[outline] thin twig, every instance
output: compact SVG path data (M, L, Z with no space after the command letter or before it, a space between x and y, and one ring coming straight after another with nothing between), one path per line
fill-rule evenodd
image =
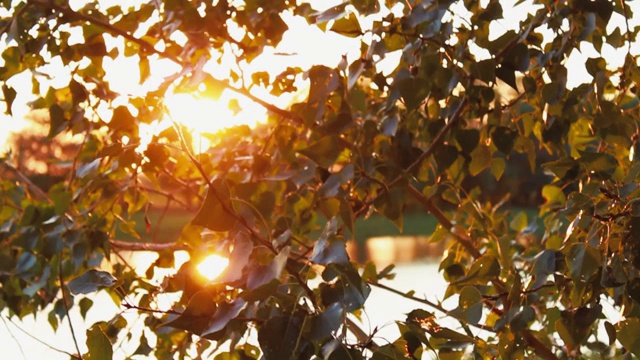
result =
M20 343L13 333L9 327L7 322L4 317L0 317L11 337L15 342L18 347L23 359L26 360L27 360L26 356L22 347Z
M469 323L463 319L455 316L451 311L447 310L441 306L426 299L417 297L406 293L378 282L368 282L369 284L380 288L398 295L411 300L424 304L443 313L444 315L452 317L466 324L477 328L483 330L495 333L497 332L494 328L486 325Z
M82 354L80 350L78 342L76 337L74 328L71 319L69 308L68 301L65 290L65 285L63 275L62 260L59 263L59 279L62 296L63 303L67 317L68 322L73 341L80 360L83 360Z
M30 338L50 349L59 353L64 354L73 358L80 360L82 360L82 359L79 354L74 354L70 352L63 350L60 349L48 344L34 336L29 332L28 332L15 323L7 316L4 317L14 326Z

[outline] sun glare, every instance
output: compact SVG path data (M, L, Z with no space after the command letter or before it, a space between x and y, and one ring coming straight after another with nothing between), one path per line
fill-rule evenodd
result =
M204 259L198 266L197 264L197 270L205 277L210 280L214 279L222 273L228 265L229 261L227 258L214 254Z

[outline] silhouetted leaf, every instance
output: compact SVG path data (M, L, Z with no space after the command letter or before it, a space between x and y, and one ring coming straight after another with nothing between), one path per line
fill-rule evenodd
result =
M237 221L232 204L230 200L230 192L226 183L222 180L214 180L208 190L204 201L201 207L191 223L191 224L205 227L214 231L227 231L232 229L235 225Z
M325 338L338 329L343 322L346 315L342 305L338 303L334 303L327 307L321 314L316 316L312 319L312 323L310 335L309 335L312 340Z
M201 290L192 295L186 308L182 314L176 316L161 325L190 331L196 334L201 334L204 329L208 326L211 317L213 316L217 309L217 305L214 301L212 295L209 290Z
M266 360L291 359L296 357L295 355L300 351L304 341L300 344L301 328L300 320L294 317L276 316L270 319L262 326L258 332L258 340Z
M247 285L250 290L253 290L272 281L273 280L279 278L286 264L290 251L290 247L287 246L279 252L267 266L263 267L261 266L253 269L248 278Z
M205 337L206 336L217 332L223 329L232 319L236 318L239 314L245 307L247 303L243 298L237 298L230 303L226 303L219 304L214 314L211 318L206 328L202 331L201 336Z
M507 155L509 155L514 146L515 140L517 136L517 132L503 126L497 126L491 134L491 138L498 150Z

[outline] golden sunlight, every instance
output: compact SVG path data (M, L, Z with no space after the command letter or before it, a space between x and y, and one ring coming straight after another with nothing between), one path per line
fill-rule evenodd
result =
M192 129L197 133L206 133L213 134L221 130L232 126L245 125L252 127L259 123L266 121L267 113L265 109L250 100L225 90L219 99L216 100L195 94L179 93L168 93L165 99L165 105L172 120L179 122Z
M213 280L223 272L228 265L229 261L227 258L214 254L207 257L197 266L197 270L205 277L209 280Z

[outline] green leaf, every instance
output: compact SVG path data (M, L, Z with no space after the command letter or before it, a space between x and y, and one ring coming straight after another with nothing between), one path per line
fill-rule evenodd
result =
M452 311L453 314L471 324L476 324L481 320L483 308L482 295L480 291L475 287L471 286L466 286L460 291L458 302L458 307Z
M112 360L113 356L113 350L112 345L108 337L98 325L96 324L86 331L87 337L86 343L88 350L87 354L85 354L84 358L90 360Z
M69 290L73 295L86 294L100 290L100 289L113 286L117 281L110 273L93 269L92 269L77 277L67 283Z
M338 137L334 136L325 136L308 146L308 147L298 151L300 153L308 157L320 166L328 168L334 164L342 151L342 146Z
M481 145L475 148L471 153L471 161L469 165L469 173L473 176L480 174L484 170L491 166L492 162L492 156L491 152L487 146Z
M578 160L579 163L590 176L594 176L600 179L609 180L619 165L618 161L612 154L604 153L580 152L580 157Z
M585 243L574 243L565 250L565 262L570 271L571 277L574 281L587 281L597 272L601 265L602 257L599 250Z
M639 357L640 357L640 319L636 318L629 318L620 322L617 326L617 338L624 347L630 352Z
M191 222L192 225L202 226L214 231L229 231L235 227L237 220L230 198L230 191L226 182L222 180L219 179L212 181L211 186L208 190L203 203L197 214Z
M562 189L554 185L545 185L542 190L542 196L546 199L545 205L565 206L564 205L566 201L566 197Z
M489 254L484 254L474 262L466 275L452 284L461 286L464 285L484 285L489 281L500 275L501 267L496 257Z
M79 304L81 316L85 319L86 319L86 315L88 311L93 305L93 301L87 297L83 297L85 298L80 299Z

